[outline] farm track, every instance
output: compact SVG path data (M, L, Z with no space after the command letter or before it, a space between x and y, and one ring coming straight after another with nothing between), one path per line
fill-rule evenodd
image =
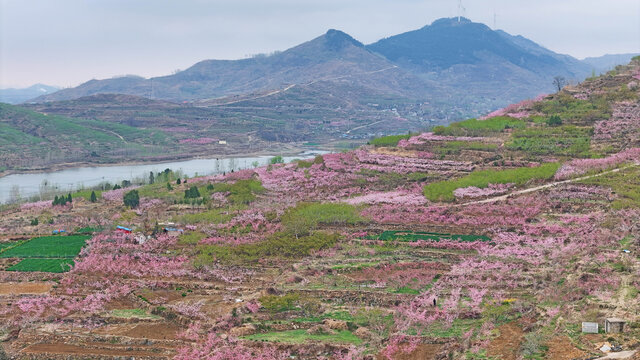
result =
M307 87L319 82L324 81L333 81L347 78L355 76L364 76L382 72L397 68L394 64L393 66L382 69L366 72L355 74L351 74L329 78L318 79L307 83L299 84L294 84L288 85L284 88L271 91L264 94L252 97L239 99L221 103L201 105L195 105L202 107L210 107L225 106L243 102L247 101L251 101L273 96L282 93L286 92L291 89L295 87ZM207 102L205 100L200 103Z
M483 200L475 201L452 205L452 207L458 207L471 205L491 203L506 200L510 197L534 192L542 190L560 185L571 183L578 182L622 171L635 166L639 166L640 163L636 163L620 168L619 168L592 175L567 180L559 181L535 187L517 191L507 194Z

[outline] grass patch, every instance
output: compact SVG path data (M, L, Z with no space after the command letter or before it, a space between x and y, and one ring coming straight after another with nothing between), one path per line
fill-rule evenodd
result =
M72 196L73 199L82 198L86 200L86 201L90 201L92 191L93 192L95 192L97 200L101 198L102 190L81 190L73 193Z
M443 239L461 242L473 242L480 241L484 242L491 241L489 237L482 235L466 235L448 234L411 231L385 231L378 235L368 236L365 238L373 240L415 242L421 240L433 241L438 242Z
M347 311L336 311L334 312L326 313L320 316L311 317L297 318L292 319L293 322L298 323L317 323L321 322L325 319L329 319L347 321L347 322L356 321L356 318Z
M181 234L179 238L179 243L182 244L196 244L200 242L203 239L207 237L207 235L201 232L195 231L193 232L189 232Z
M225 223L229 221L234 217L233 212L235 210L240 210L240 207L232 207L230 208L224 208L212 209L204 212L191 214L187 214L176 217L173 221L185 224L192 224L205 223L220 224Z
M614 209L639 208L640 206L640 168L635 166L627 168L615 173L608 173L608 174L580 181L581 184L604 186L611 188L616 193L617 197L610 206Z
M590 148L590 143L593 132L593 128L589 127L579 127L568 125L567 126L549 127L534 127L516 131L512 135L512 139L504 145L507 149L515 151L522 151L534 155L561 155L577 157L591 157Z
M476 141L472 142L462 141L451 141L443 143L444 144L435 148L433 151L441 155L455 155L460 154L462 150L484 151L488 151L492 152L498 150L498 145L494 144L490 144Z
M483 321L482 319L455 319L450 327L438 322L434 323L428 327L423 335L431 337L440 338L461 338L463 334L467 332L471 329L479 328L482 325Z
M367 220L360 216L357 208L353 205L338 203L300 203L295 207L287 210L281 219L282 223L288 231L296 235L306 235L321 224L328 225L350 225L362 223Z
M114 317L123 318L155 319L162 319L162 317L155 315L147 313L147 311L142 309L117 309L110 311L110 315Z
M416 134L409 133L411 134L399 135L392 135L375 138L369 141L369 144L378 147L386 146L387 147L393 147L397 146L400 140L407 140Z
M607 100L604 98L594 99L593 101L583 100L579 100L568 94L559 93L552 100L539 102L535 103L533 107L536 111L540 112L548 116L555 115L560 116L561 119L566 122L592 123L599 120L608 119L611 114L611 110Z
M74 231L77 234L91 234L96 232L100 232L104 229L101 227L81 227L83 228L79 228Z
M85 244L86 240L91 237L83 235L73 235L71 236L51 236L35 238L28 241L20 245L10 249L0 254L0 257L7 258L74 258L80 251Z
M229 192L228 200L237 205L242 204L248 204L255 200L257 194L263 194L266 190L262 185L260 181L253 179L248 180L237 180L234 184L222 183L214 185L213 192Z
M249 262L253 263L266 258L289 258L291 259L304 257L309 255L314 251L326 249L333 247L339 239L339 235L320 232L316 232L306 236L298 237L288 233L276 233L272 235L266 240L258 243L250 244L244 244L236 246L224 245L202 245L198 246L198 255L193 264L199 266L207 264L216 260L228 263L244 263Z
M310 341L318 341L328 343L333 343L350 344L359 345L363 341L348 330L338 331L334 334L309 334L304 330L290 330L288 331L263 333L261 334L256 334L244 337L246 340L261 341L276 342L294 344L301 344Z
M526 125L524 120L517 119L506 116L500 116L484 120L470 119L453 123L448 126L438 126L434 128L433 132L438 135L453 136L484 136L502 132L506 129L524 129Z
M512 183L520 186L532 180L544 180L552 178L561 164L555 163L549 163L533 168L522 168L503 170L487 170L477 171L458 179L437 182L426 185L423 190L424 195L431 201L453 201L455 198L454 193L455 189L473 186L480 188L485 188L490 184L503 184Z
M19 262L19 263L7 268L7 271L32 272L41 272L62 273L70 270L74 263L73 259L63 258L26 258Z

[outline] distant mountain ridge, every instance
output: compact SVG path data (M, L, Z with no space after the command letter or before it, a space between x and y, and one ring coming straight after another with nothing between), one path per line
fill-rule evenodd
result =
M343 32L336 30L329 30L326 34L280 53L272 55L239 60L204 60L185 70L172 75L148 79L128 77L103 80L92 80L72 89L66 89L57 93L38 98L36 102L66 100L101 93L120 93L174 101L190 101L276 89L292 84L299 84L380 70L394 67L389 61L368 51L364 45Z
M623 65L629 63L633 57L640 55L640 53L629 53L627 54L609 54L598 57L588 57L582 60L585 63L591 66L597 75L613 69L616 65Z
M26 88L10 88L0 89L0 102L3 102L13 104L17 104L42 95L56 92L61 89L59 87L51 86L43 84L36 84Z
M504 76L508 76L521 83L526 83L530 90L524 94L519 88L505 102L551 90L550 79L557 75L580 80L591 72L591 68L570 56L557 54L521 36L513 36L501 31L493 31L485 25L465 19L444 18L420 29L387 38L366 46L346 33L333 29L315 39L274 55L238 60L204 60L176 74L148 79L130 77L89 81L77 87L38 97L37 102L65 100L101 93L119 93L173 101L192 101L278 89L294 84L303 84L321 80L339 79L346 76L360 76L375 71L398 69L389 72L387 77L399 77L405 79L391 87L386 79L372 82L368 79L361 81L364 88L371 87L413 98L431 98L435 92L450 91L454 95L461 90L468 91L468 83L461 83L461 74L471 82L489 81L495 92L477 88L480 96L493 96L510 92L514 81L507 81L507 89L500 88L499 84L505 82Z

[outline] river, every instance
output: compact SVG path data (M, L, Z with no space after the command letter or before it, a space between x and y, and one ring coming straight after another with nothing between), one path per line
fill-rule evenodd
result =
M17 192L22 199L39 195L42 185L46 182L49 188L53 187L59 192L70 192L84 188L89 188L107 182L114 184L119 183L123 180L130 180L138 178L148 178L151 171L158 173L168 168L174 171L180 170L185 175L192 177L199 175L208 175L255 167L256 163L261 166L268 164L273 156L254 156L252 157L244 157L197 159L182 161L147 164L88 167L82 167L39 173L13 174L0 178L0 203L5 203L14 198ZM306 151L295 156L283 156L284 162L289 162L295 159L308 159L320 154L329 153L325 151Z

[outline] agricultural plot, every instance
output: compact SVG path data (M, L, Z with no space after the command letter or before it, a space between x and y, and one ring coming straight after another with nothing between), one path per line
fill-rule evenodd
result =
M13 247L9 248L2 252L2 248L0 248L0 257L5 258L22 258L20 262L6 269L8 271L34 272L37 271L41 272L62 273L70 270L74 263L73 258L76 257L84 245L89 236L81 235L74 235L72 236L51 236L35 238Z
M356 345L362 343L362 340L349 331L345 330L339 331L333 334L310 334L305 330L288 330L288 331L264 333L247 336L246 339L256 341L267 341L294 344L304 343L310 341L319 341L333 343L353 344Z
M43 272L60 273L68 271L74 263L73 260L65 258L27 258L12 266L7 269L9 271L34 272L34 271Z
M446 240L462 242L476 242L478 241L487 242L492 240L488 237L483 235L467 235L449 234L408 231L385 231L378 235L370 235L365 238L372 240L394 241L409 242L414 242L422 240L425 241L433 241L438 242L442 240Z
M0 257L7 258L74 258L81 250L89 236L79 235L71 236L51 236L35 238L18 246L14 247L0 254Z

